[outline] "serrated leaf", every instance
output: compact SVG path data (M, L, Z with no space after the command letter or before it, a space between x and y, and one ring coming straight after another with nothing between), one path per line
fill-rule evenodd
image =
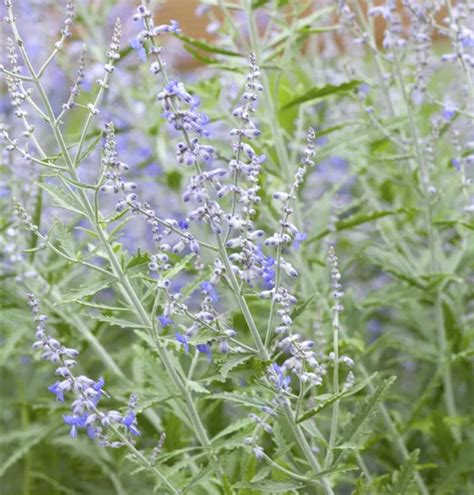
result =
M56 220L54 225L54 229L56 237L61 247L63 252L72 258L75 258L76 256L73 239L70 231L66 227L65 225L58 220Z
M199 383L195 381L191 381L189 379L186 383L187 385L193 392L206 394L210 394L209 390L207 389Z
M75 197L71 194L65 191L60 187L55 185L42 183L37 183L39 187L47 192L51 196L54 201L54 205L67 210L83 216L86 216L82 209L81 205Z
M401 208L394 210L380 210L352 215L348 218L337 220L335 224L336 231L346 230L364 224L373 222L376 220L389 216L400 215L409 211L405 208ZM306 243L314 242L330 234L330 229L324 229L324 230L309 238Z
M266 480L259 482L255 483L250 481L248 482L240 482L235 485L235 487L240 488L245 488L254 490L258 490L262 493L284 493L290 491L303 489L306 485L296 481L281 481Z
M133 256L128 262L126 266L127 270L134 267L143 265L149 263L150 259L150 255L146 252L144 253L139 252Z
M253 357L253 354L243 354L241 355L237 355L231 356L227 359L221 363L219 363L220 368L219 370L223 378L227 378L229 372L238 366L246 362Z
M120 318L104 315L99 314L97 315L93 314L89 314L90 317L97 320L107 323L111 325L118 326L122 328L144 329L149 328L147 325L145 325L131 321Z
M93 137L85 150L83 150L77 161L78 164L81 164L86 158L90 156L97 147L97 146L101 139L104 131L100 131L95 137Z
M237 52L221 48L215 45L210 44L203 40L194 38L180 34L180 35L175 36L187 44L206 52L219 54L236 57L242 57L242 54Z
M167 271L162 274L162 277L167 279L171 279L173 278L186 268L188 264L195 256L194 254L188 254L188 255L183 258L183 259L176 263L174 265L171 269Z
M415 493L417 492L410 491L415 479L414 480L419 453L419 449L415 449L409 456L396 472L392 475L392 484L387 493L387 495L406 495Z
M214 394L209 398L226 400L248 406L253 407L261 407L267 404L264 400L255 397L251 397L244 394L241 394L229 392L224 392L222 393Z
M63 294L62 298L55 304L66 304L79 301L80 300L94 295L98 292L109 287L109 284L102 281L96 282L89 285L82 285L77 289L72 290Z
M0 467L0 478L2 478L8 469L21 459L25 455L36 445L42 441L46 437L52 433L57 427L56 425L45 429L40 433L36 435L28 441L23 443L22 445L15 449L14 453L7 459L3 461L2 465Z
M306 309L316 298L319 294L320 293L316 292L314 294L310 296L304 301L300 304L297 305L294 309L291 314L291 317L293 321L301 315Z
M337 85L327 84L320 87L313 87L302 95L292 100L283 106L280 110L286 110L294 106L311 101L317 101L330 96L342 95L356 89L364 81L358 80L353 80Z
M203 480L207 478L225 462L224 458L217 461L211 464L205 468L200 470L199 472L183 490L182 494L189 493L192 488Z
M300 423L314 416L323 410L330 405L344 397L348 397L357 393L367 386L377 375L377 373L375 373L363 380L359 383L351 388L332 395L323 401L316 407L302 415L301 418L298 418L297 422Z
M250 425L255 424L254 420L247 418L243 418L232 422L229 426L224 429L212 438L211 443L212 443L230 434L245 428Z
M355 412L349 418L342 432L340 441L338 442L336 447L340 448L343 446L351 446L355 447L359 445L355 442L356 438L362 434L362 430L365 425L371 418L377 405L385 396L389 389L396 379L396 377L392 376L381 383L374 391L374 392L357 405ZM340 450L335 456L333 464L336 465L338 460L349 447L346 449Z

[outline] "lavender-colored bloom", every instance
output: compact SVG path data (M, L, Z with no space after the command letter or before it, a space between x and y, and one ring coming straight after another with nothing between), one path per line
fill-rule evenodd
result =
M122 422L122 423L128 430L131 434L135 436L139 436L141 432L137 429L136 420L136 413L133 411L129 411L129 413L125 417Z
M197 351L201 353L206 354L207 358L209 362L212 362L212 355L210 346L207 344L198 344L196 347Z
M57 340L46 333L46 325L47 317L40 314L38 301L32 294L28 294L28 303L32 310L36 326L36 340L33 345L33 349L42 351L42 358L49 360L57 367L56 374L65 378L61 381L57 381L47 389L56 395L57 400L64 402L64 396L66 392L73 392L75 398L71 405L72 414L63 416L65 423L71 426L70 435L75 439L79 429L85 429L90 438L99 438L101 445L115 447L123 446L123 442L117 441L110 442L107 427L113 424L123 425L132 435L137 435L138 430L133 410L137 400L133 394L129 404L129 412L124 421L120 412L112 411L103 412L99 408L99 402L103 395L104 380L102 377L95 381L83 375L74 375L72 370L75 366L79 352L75 349L65 347Z
M212 283L211 283L207 281L201 283L201 288L202 290L211 300L214 303L218 301L218 295Z
M186 354L190 353L189 352L189 342L188 338L180 333L177 332L175 335L176 341L182 344Z
M77 435L77 428L83 428L85 427L88 416L86 413L83 414L79 416L73 415L64 415L63 418L65 423L71 426L70 435L74 439Z
M145 49L142 42L137 38L134 38L129 41L130 46L131 46L135 51L140 62L146 62L147 58L146 50Z
M178 222L179 228L183 230L187 230L189 228L189 224L187 220L185 219L183 220L179 220Z
M303 232L298 232L295 236L292 246L295 249L299 249L301 245L302 242L307 239L308 236L307 233Z
M285 377L283 368L276 363L273 363L272 366L273 371L276 376L276 380L274 375L273 380L278 389L283 390L289 389L288 388L291 381L291 377L290 376L286 376Z
M444 108L442 114L444 119L449 122L456 114L456 110L453 108L449 106L448 106Z
M165 315L162 315L158 317L158 321L159 320L161 325L165 328L173 324L174 323L172 319Z
M175 20L170 20L170 24L168 26L167 24L159 25L153 28L153 35L158 35L164 33L170 33L179 34L183 31L180 28L179 22Z
M57 381L52 385L48 387L48 390L56 395L56 399L59 401L64 402L64 390L60 387L61 383L62 382Z
M264 288L273 288L276 273L275 266L276 262L274 258L270 256L264 256L262 252L262 260L261 264L262 268L262 277L264 281Z
M253 449L253 450L255 457L258 461L262 460L265 456L265 454L263 448L260 446L256 445Z

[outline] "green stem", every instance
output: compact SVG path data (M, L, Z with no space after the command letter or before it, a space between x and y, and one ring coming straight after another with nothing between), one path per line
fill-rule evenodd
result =
M127 276L123 271L120 263L115 253L109 243L107 235L100 225L94 221L95 216L93 208L87 195L83 189L79 188L78 193L87 216L107 255L114 274L119 282L119 288L125 298L136 311L142 323L150 330L153 326L151 320ZM15 22L13 21L11 25L17 44L33 80L48 117L48 122L54 137L60 149L72 179L80 183L76 168L76 163L72 160L61 132L56 121L53 110L41 82L37 77L26 52ZM196 436L203 446L209 446L209 439L200 418L190 393L183 379L184 373L181 367L171 359L168 351L161 346L158 340L154 339L155 344L160 358L174 384L183 396L189 417L195 429ZM14 19L14 15L9 5L9 16ZM80 145L75 159L79 158Z
M333 333L333 349L334 357L333 380L333 392L336 396L339 392L339 312L335 309L332 323ZM329 467L332 461L336 441L336 437L339 419L339 399L333 405L330 434L329 443L325 461L325 468Z
M296 422L296 419L287 400L286 400L283 406L283 409L294 436L306 459L310 465L313 471L317 474L321 473L322 469L309 444L302 430ZM327 478L324 477L321 479L326 495L334 495L331 485Z
M442 303L442 293L440 289L436 295L435 306L435 310L438 344L441 356L441 364L442 378L444 389L444 398L447 411L452 418L456 418L458 415L454 396L454 392L449 360L450 353L448 347L446 333ZM453 425L451 430L457 443L460 443L462 439L459 428Z

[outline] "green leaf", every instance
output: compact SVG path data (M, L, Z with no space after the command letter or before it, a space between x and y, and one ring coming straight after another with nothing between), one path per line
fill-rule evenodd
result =
M358 404L354 413L348 419L342 431L341 438L336 447L339 451L336 455L334 459L333 465L335 465L341 456L348 450L358 448L357 437L362 436L365 425L371 420L375 411L375 407L381 402L396 379L397 377L393 376L383 381L373 392L373 393L362 402Z
M212 45L203 40L200 40L193 38L181 34L175 36L187 44L200 49L206 52L220 54L230 56L239 57L243 57L240 53L218 47L219 46Z
M187 385L193 392L205 394L210 394L209 390L207 389L199 383L195 381L189 380L186 383Z
M229 372L233 369L242 364L246 362L254 356L251 354L241 354L237 355L231 356L227 359L221 363L219 363L220 367L220 372L223 377L227 378Z
M149 328L147 325L145 325L131 321L120 318L104 315L97 314L99 315L90 314L89 316L94 319L107 323L111 325L118 326L122 328L144 329Z
M389 216L397 215L408 212L409 210L405 208L401 208L396 210L380 210L352 215L350 217L339 220L335 222L336 231L346 230L363 224L374 222L376 220ZM326 229L311 237L305 242L309 243L314 242L330 234L330 229Z
M298 418L297 422L300 423L314 416L326 408L330 405L344 397L348 397L354 395L366 387L377 375L377 373L373 373L372 375L363 380L359 383L348 390L344 390L325 399L316 407L308 411L299 418ZM319 400L323 399L319 396Z
M254 490L258 490L262 493L267 493L271 494L278 493L288 493L288 491L296 492L293 491L303 489L306 485L296 481L281 481L265 480L257 483L249 481L250 482L240 482L234 485L238 488L246 488Z
M78 164L80 164L93 153L101 139L104 131L100 131L96 136L93 136L91 140L86 149L83 150L77 161Z
M45 191L52 197L54 201L53 205L81 215L86 216L82 209L82 207L76 197L69 193L65 191L60 187L52 184L37 183L38 186Z
M145 264L149 263L150 259L150 255L147 253L141 253L139 250L128 262L126 266L127 269L133 268L137 266L145 265Z
M225 459L221 459L209 465L205 468L200 470L198 473L184 489L182 492L183 494L187 493L197 484L201 482L208 477L225 462Z
M247 418L243 418L232 422L229 426L224 429L212 438L211 443L213 443L222 438L230 434L245 428L250 425L255 424L254 420Z
M41 433L39 433L31 438L30 440L22 443L22 445L15 449L14 453L7 459L3 461L0 467L0 478L2 478L8 469L21 459L24 456L36 445L53 432L57 427L56 423L48 428L44 428Z
M392 475L392 485L386 495L407 495L417 493L417 492L411 490L414 480L419 453L419 449L415 449L409 456L396 472Z
M288 102L281 110L285 110L296 105L311 101L316 101L331 96L342 95L357 88L363 81L359 80L353 80L337 85L328 84L320 87L313 87L302 95Z
M82 302L82 300L86 298L94 295L104 289L109 288L109 283L104 283L104 281L99 281L86 285L80 285L79 288L70 291L63 294L60 300L55 303L58 304L66 304L74 302Z
M214 394L208 398L217 399L221 399L225 401L234 402L243 405L253 407L261 407L267 405L266 401L263 400L256 397L252 397L242 393L223 392L223 393Z
M291 317L293 321L299 317L306 309L316 298L319 294L319 292L316 292L310 296L304 301L296 306L292 312Z
M172 268L166 272L165 271L162 275L163 278L170 279L174 278L177 275L183 270L186 269L189 263L195 256L194 254L189 254L186 256L178 262L174 264Z
M58 241L60 245L63 252L72 258L76 258L76 254L73 239L71 233L64 224L57 220L56 219L54 226L54 230Z

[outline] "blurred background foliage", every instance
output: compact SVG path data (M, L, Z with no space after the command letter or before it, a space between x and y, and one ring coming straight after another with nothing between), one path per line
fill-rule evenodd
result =
M331 351L329 277L325 260L328 242L336 242L345 290L341 352L354 358L357 381L378 372L378 379L397 376L380 410L348 459L366 467L372 478L362 476L355 489L358 470L341 473L338 493L383 493L403 475L404 453L398 438L403 438L408 452L418 451L417 468L433 495L473 493L472 464L474 457L473 413L474 253L469 195L452 161L457 152L452 129L461 120L462 156L473 154L472 117L456 112L451 121L442 118L444 95L456 92L458 72L449 67L438 66L428 85L433 98L415 107L404 102L394 81L390 80L394 111L388 111L372 54L349 41L332 2L319 2L317 7L301 8L306 2L253 1L255 21L262 37L270 21L280 28L280 39L266 42L260 63L265 71L268 92L257 113L264 134L258 150L269 156L261 181L263 197L257 221L268 228L278 225L278 212L268 191L286 189L301 150L306 127L310 124L318 130L317 166L305 184L298 216L309 236L293 257L301 276L296 288L305 310L299 317L300 332L313 336L323 350ZM23 255L20 272L11 262L11 257L34 241L11 220L11 194L18 196L31 212L42 210L42 226L60 225L51 233L54 242L64 242L61 225L77 222L72 215L64 215L28 180L31 174L26 165L4 153L2 168L2 215L1 236L4 254L2 281L2 333L0 351L2 382L0 481L4 495L113 494L150 493L151 482L144 473L130 475L135 468L120 453L100 448L86 438L71 439L60 419L64 408L52 402L47 387L52 378L50 366L34 361L31 350L34 329L25 298L26 291L38 292L54 332L81 350L81 364L91 376L104 376L116 399L124 402L131 391L138 393L142 410L160 405L159 427L168 434L164 450L171 467L173 451L188 447L186 419L178 417L169 402L169 378L134 330L113 322L114 315L98 309L91 276L48 251ZM57 107L67 98L82 40L88 45L86 80L79 102L89 103L116 15L124 20L122 58L94 128L87 140L91 153L85 164L86 176L95 177L102 123L114 119L120 151L148 200L169 217L182 215L179 203L186 172L177 167L156 99L155 81L127 43L138 32L131 19L135 6L131 1L79 1L72 40L46 75L49 92ZM168 1L157 10L157 19L177 18L182 24L184 35L168 39L164 51L170 67L202 101L202 108L211 118L220 155L225 159L231 155L225 129L232 125L231 113L245 70L249 36L245 29L245 13L216 0L207 16L195 15L196 2ZM240 421L222 448L226 453L226 472L233 487L224 493L295 493L295 489L258 488L268 476L252 456L238 447L251 429L239 404L203 398L199 407L211 436ZM27 48L39 60L49 52L62 22L64 2L16 2ZM199 384L219 395L239 387L238 393L251 398L263 363L256 362L249 366L229 367L223 379L220 367L201 370ZM144 224L133 221L115 247L131 271L144 269L150 247ZM429 165L429 192L427 196L413 148L408 144L411 111L418 131L429 142L423 153ZM141 413L142 449L152 449L158 440L154 424ZM72 143L80 131L85 112L78 111L64 123ZM222 491L205 477L188 491L193 494L216 494ZM238 309L229 316L240 333L248 330ZM405 78L412 83L416 62L407 56ZM440 37L432 48L437 55L446 52L449 41ZM265 323L259 300L249 300L261 326ZM113 301L116 295L105 285L99 295L104 304ZM364 392L345 399L349 411L361 402ZM77 228L74 232L75 250L88 249ZM285 431L276 429L276 453L285 445ZM2 85L2 111L9 116L9 100ZM377 18L375 32L380 47L383 21ZM330 414L326 408L316 423L325 425ZM388 430L385 415L389 415L399 432ZM412 483L406 493L421 493ZM433 118L439 118L439 128L433 132ZM455 404L445 398L447 387Z

